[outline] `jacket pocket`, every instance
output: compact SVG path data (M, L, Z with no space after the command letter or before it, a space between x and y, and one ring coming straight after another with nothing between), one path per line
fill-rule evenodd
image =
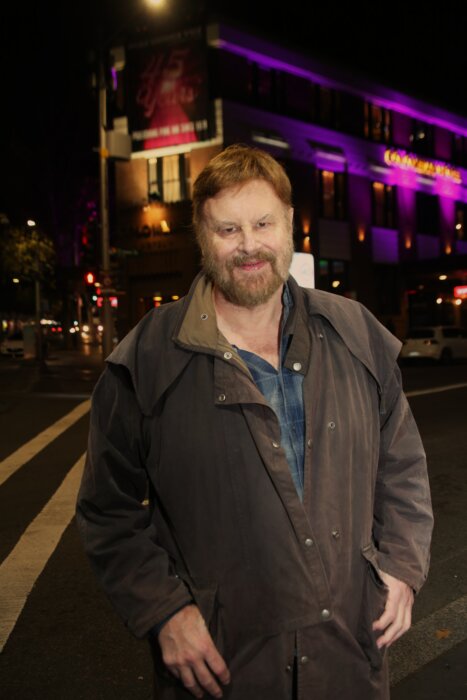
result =
M378 648L376 644L377 634L372 629L372 625L382 614L385 608L387 597L387 588L378 573L377 564L377 554L375 546L371 543L361 549L365 567L361 604L357 634L357 639L371 666L375 670L380 670L383 664L386 650Z

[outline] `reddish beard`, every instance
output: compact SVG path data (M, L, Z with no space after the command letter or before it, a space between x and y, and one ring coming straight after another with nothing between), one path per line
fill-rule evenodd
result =
M203 264L206 274L227 300L236 305L248 308L253 308L268 301L287 279L293 252L292 238L289 245L279 257L268 251L259 251L254 254L237 254L223 263L219 263L210 245L204 242L203 249ZM234 275L235 270L245 265L259 262L270 263L263 268L251 273L251 277L240 278Z

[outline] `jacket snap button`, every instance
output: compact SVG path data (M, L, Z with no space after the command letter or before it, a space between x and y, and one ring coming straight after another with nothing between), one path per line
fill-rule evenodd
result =
M321 612L321 617L323 620L327 620L330 618L331 614L329 610L327 609L323 609Z
M231 359L232 357L232 353L228 351L224 353L224 358L227 359Z
M208 314L204 313L202 313L200 317L202 321L203 320L207 320L208 318Z
M335 529L334 529L331 534L332 534L333 538L338 539L339 539L340 535L340 534L339 530Z
M308 439L307 442L307 446L310 447L312 446L312 439Z
M307 661L309 660L307 656L305 655L300 658L300 662L303 666L304 665L309 662Z
M324 337L325 336L321 333L318 333L318 338L323 339Z
M221 394L218 396L218 400L221 402L224 402L226 400L226 396L225 394Z
M274 441L273 440L272 445L275 448L279 448L280 446L280 444Z
M302 367L301 363L300 362L297 362L293 363L293 370L298 371L300 371Z
M328 424L328 428L331 430L334 430L336 426L335 422L334 421L330 421Z
M289 663L286 667L286 671L289 672L293 671L292 670L292 667Z
M313 544L313 540L311 538L307 538L304 543L306 547L310 548Z

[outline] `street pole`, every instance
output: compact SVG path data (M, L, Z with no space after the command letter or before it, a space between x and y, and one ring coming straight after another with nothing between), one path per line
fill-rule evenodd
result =
M103 284L102 289L102 297L103 301L102 310L103 340L102 348L104 360L110 354L113 348L113 324L108 281L110 277L109 225L108 178L108 153L106 136L107 118L107 97L106 78L101 56L99 63L99 130L100 196L101 267Z

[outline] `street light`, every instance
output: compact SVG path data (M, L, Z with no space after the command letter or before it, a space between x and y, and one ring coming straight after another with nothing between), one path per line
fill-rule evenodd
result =
M109 226L108 193L108 162L109 153L107 147L106 137L107 115L107 97L106 78L102 59L99 63L99 153L100 199L101 239L102 276L105 283L105 293L103 293L102 318L102 323L104 327L103 338L103 351L104 359L111 353L113 346L112 316L109 296L107 290L109 286L107 282L110 278Z

